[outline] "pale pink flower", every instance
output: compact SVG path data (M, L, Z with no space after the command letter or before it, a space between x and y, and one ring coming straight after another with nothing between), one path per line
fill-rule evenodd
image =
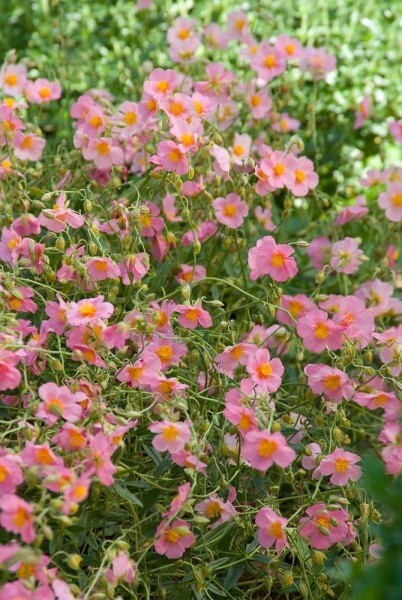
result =
M113 474L117 471L111 460L111 457L115 450L115 446L110 439L101 432L99 432L90 440L89 447L89 454L87 462L86 460L87 474L88 475L95 473L101 483L105 486L111 486L114 482Z
M187 173L189 168L189 164L183 146L179 145L176 142L168 140L170 141L163 141L158 143L156 155L151 156L150 161L157 165L156 170L162 170L173 171L180 175L183 175Z
M246 365L249 358L256 348L253 344L243 343L239 343L231 346L226 347L223 352L222 352L215 357L215 361L219 366L220 369L225 372L231 372L239 365Z
M272 220L272 212L270 208L264 208L258 205L254 211L255 216L259 224L263 226L265 230L270 231L274 231L276 227Z
M72 422L78 421L81 416L82 409L79 403L82 398L80 393L75 394L71 392L67 386L57 386L54 382L49 382L39 387L39 396L42 401L39 405L35 415L39 418L43 418L47 425L53 425L61 417L67 421Z
M227 31L223 31L221 27L216 23L210 23L204 28L204 32L205 40L210 47L215 48L226 49L229 41L230 37Z
M22 94L27 82L27 69L25 65L19 64L7 64L0 70L0 86L6 95L16 97Z
M6 350L0 349L0 391L8 390L12 390L18 387L21 381L22 377L20 371L16 367L16 366L20 360L19 356L13 352Z
M251 270L250 279L254 280L264 275L268 275L275 281L285 281L290 278L295 276L298 270L295 260L291 255L295 252L292 247L286 244L277 244L272 236L265 236L257 241L256 246L250 249L248 255L248 263Z
M192 546L195 540L195 535L191 532L190 526L185 520L176 519L170 526L167 520L162 521L157 528L155 536L156 535L157 539L154 545L155 551L159 554L164 555L170 559L176 559L181 557L188 548Z
M335 222L338 225L343 225L351 221L360 219L368 213L368 209L366 200L364 196L360 195L355 198L355 203L351 205L345 206L338 215Z
M126 101L119 105L119 110L113 117L113 121L122 127L119 133L124 139L128 138L140 132L144 129L144 123L139 113L138 103Z
M165 421L152 423L148 428L151 432L158 434L152 439L152 444L155 449L161 452L168 451L171 453L176 453L182 451L191 437L191 431L188 421L180 422Z
M348 526L346 522L350 515L342 508L331 510L327 509L324 503L320 503L309 507L306 511L308 516L304 517L300 520L300 535L308 539L311 546L316 549L323 550L327 549L334 544L338 542L342 542L349 534Z
M243 224L244 217L248 215L249 208L246 202L242 201L239 195L233 192L227 195L225 199L221 197L214 200L212 204L215 210L217 220L231 229L235 229L239 227Z
M144 84L144 91L157 101L159 101L171 95L180 84L181 78L176 71L172 70L173 69L164 70L160 68L156 68L151 73L148 80Z
M206 463L200 460L197 456L186 450L183 450L179 452L172 453L170 459L176 464L181 467L195 470L195 471L199 472L205 476L206 474Z
M325 476L331 475L330 482L334 485L338 485L342 486L347 484L349 480L356 481L361 477L361 469L355 464L361 460L358 455L346 451L341 448L338 448L320 461L320 473Z
M169 117L173 124L178 119L185 120L189 118L193 112L194 108L190 96L181 92L172 94L169 98L164 99L160 103L160 107Z
M367 94L359 103L356 110L355 116L354 129L359 129L370 115L372 110L370 98Z
M181 147L192 155L198 150L199 142L203 132L203 127L201 122L195 118L189 122L183 118L174 119L173 125L170 131L173 136L180 142ZM185 190L182 195L186 195Z
M268 349L259 349L254 353L249 356L246 367L247 371L250 375L252 380L257 386L258 391L264 391L273 392L277 391L281 384L282 380L282 376L284 372L284 368L282 362L277 358L271 359Z
M112 304L108 302L104 302L104 296L98 296L94 298L83 299L78 302L71 302L70 307L66 312L66 318L69 325L76 326L89 324L99 319L107 319L114 313L114 308Z
M294 160L296 160L291 154L285 155L284 152L277 150L272 153L270 157L263 160L256 174L261 179L263 183L266 182L270 185L268 191L285 187L283 186L289 187L294 184L295 178ZM257 192L261 195L265 195L266 191L257 187Z
M53 331L59 336L64 330L67 324L66 314L68 306L57 291L57 296L58 302L52 301L47 301L45 311L47 316L49 317L48 322L49 330Z
M356 290L355 295L364 301L367 309L372 313L375 318L387 312L391 301L392 300L393 288L391 284L384 282L378 279L374 279L373 281L368 281L364 283Z
M125 285L131 285L132 281L139 281L145 276L149 269L149 256L145 253L139 253L130 255L124 261L120 261L118 266L122 283Z
M295 451L287 445L285 437L279 432L272 433L267 430L258 431L254 430L246 434L244 443L241 450L243 458L249 462L252 467L260 471L265 471L275 464L283 468L290 466L296 457Z
M255 119L262 119L268 117L270 111L272 107L272 100L266 88L264 88L258 91L253 89L249 92L247 97L247 101L249 105L252 117Z
M313 470L312 479L316 480L321 476L319 463L322 452L320 445L314 442L307 445L304 451L305 453L302 457L302 465L304 469L309 470Z
M276 317L279 322L294 327L297 320L305 315L310 311L315 309L314 303L305 294L298 294L294 296L284 295L281 296L280 307L277 312ZM288 313L284 311L288 311Z
M173 499L170 506L169 510L161 515L164 517L170 518L178 513L181 509L187 500L189 496L191 488L191 484L187 482L178 487L177 495Z
M95 106L95 101L89 94L85 94L78 97L77 101L71 106L70 112L70 116L74 119L78 120L80 125L87 115L91 107Z
M286 60L293 60L301 58L303 54L303 49L301 44L296 38L292 38L285 34L280 34L277 39L275 43L275 48L278 52L284 56Z
M272 47L266 39L259 46L256 53L251 59L251 67L256 71L258 75L263 81L267 82L271 80L276 76L284 72L286 68L286 62L283 53L274 47Z
M297 334L303 339L303 343L306 348L313 352L321 352L327 347L332 350L336 350L340 349L343 343L343 337L342 335L343 327L334 323L328 316L326 312L319 310L313 310L298 320L297 327Z
M110 169L114 165L122 165L124 161L123 156L123 152L120 146L115 145L113 139L106 137L101 137L99 138L95 138L90 140L87 147L83 147L82 151L83 155L86 160L92 160L97 168L104 170Z
M210 153L214 158L213 169L218 176L222 176L226 180L228 179L230 167L230 159L228 151L226 149L214 144L210 149Z
M161 366L161 370L163 371L169 368L174 363L179 363L181 359L187 352L187 347L185 344L177 342L176 340L162 337L155 337L151 343L146 347L142 355L145 361L150 357L156 357L160 360Z
M228 499L225 503L216 493L212 493L208 498L198 503L194 507L194 509L210 520L214 520L210 527L215 528L221 524L230 520L237 512L232 503Z
M402 143L402 120L399 121L395 120L389 123L388 127L391 134L397 142Z
M378 201L379 206L385 210L385 214L388 219L393 222L398 222L402 221L402 183L398 182L388 184L388 189L379 196Z
M118 585L123 582L130 583L134 581L136 574L136 567L132 560L126 555L123 551L119 550L116 557L112 560L112 569L106 569L104 574L106 579L110 584L114 585Z
M35 538L35 533L33 525L33 507L32 505L13 494L5 494L0 499L0 508L2 511L0 515L0 524L5 530L10 532L20 534L24 542L28 544L32 543Z
M332 256L330 262L330 266L339 273L352 274L356 272L361 264L361 260L360 258L363 254L362 250L358 248L360 241L354 238L346 237L344 239L334 243L332 247Z
M325 264L329 264L331 253L332 243L328 238L324 237L319 237L312 240L307 250L307 254L311 261L314 268L318 270L323 268Z
M276 553L279 555L284 546L289 547L284 530L288 522L287 520L279 515L269 507L263 507L256 513L255 523L258 528L258 543L264 548L268 548L275 545Z
M14 494L16 490L16 487L22 483L24 479L23 473L18 463L21 460L17 456L10 454L5 454L4 456L0 456L0 497L5 494Z
M33 82L29 81L26 84L24 92L29 102L40 104L49 102L60 98L62 92L60 84L57 82L52 82L43 78L39 78Z
M193 329L200 325L205 328L208 328L212 326L212 319L209 313L202 308L202 302L198 302L192 306L184 305L176 305L174 310L182 315L178 319L179 324L189 329Z
M353 388L350 383L348 375L339 369L323 364L310 364L305 367L304 371L308 379L308 384L313 392L317 394L323 394L328 398L339 403L344 398L349 400L352 396L354 392Z
M228 26L227 31L228 36L232 39L244 40L244 39L248 32L248 28L249 22L247 16L245 12L241 10L235 10L237 11L232 11L228 14L227 19Z
M321 47L320 48L308 47L304 49L300 62L300 69L311 73L314 79L319 80L323 79L328 72L335 70L336 66L336 57L326 52L325 48Z
M271 116L271 130L281 133L288 133L299 129L301 122L297 119L293 118L287 113L283 113L279 114L274 112Z
M31 133L21 134L15 141L14 148L14 152L16 157L21 160L36 161L40 159L42 155L46 142L43 138Z
M334 322L344 328L343 331L346 337L355 341L356 346L362 349L366 347L372 340L375 329L374 316L371 311L366 308L363 300L354 296L346 296L340 298L337 309L333 317Z
M84 218L79 213L68 208L68 203L66 203L66 198L65 194L60 194L52 208L53 209L45 209L40 213L39 220L40 225L53 232L59 233L65 230L67 224L74 229L81 227L84 223Z
M133 365L128 364L119 372L116 378L120 381L124 382L133 387L139 387L141 388L145 386L155 385L159 381L159 377L157 374L161 369L161 361L155 356L146 360L141 358L135 361Z
M293 194L300 197L308 194L310 190L315 188L318 184L319 179L318 176L314 171L314 166L311 160L305 157L297 158L290 154L287 158L286 166L290 171L290 175L285 182L287 186Z
M204 266L200 265L194 265L196 266L188 265L179 265L180 271L175 278L178 283L184 282L188 283L192 281L198 281L204 279L206 276L206 270Z
M108 279L114 279L119 278L120 274L120 270L116 264L110 258L106 257L96 257L88 259L85 264L91 281L102 281Z
M231 151L231 157L234 164L239 166L244 165L248 158L250 153L251 142L252 140L248 134L239 134L235 133L233 145L230 149Z
M2 229L0 245L0 259L5 262L7 262L12 265L14 265L17 263L20 253L22 239L18 233L12 228L3 227Z

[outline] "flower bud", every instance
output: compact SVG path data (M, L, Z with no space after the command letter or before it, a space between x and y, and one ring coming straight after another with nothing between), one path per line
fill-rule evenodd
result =
M83 560L81 556L77 554L69 554L67 558L67 563L71 569L75 570L79 570L81 562Z

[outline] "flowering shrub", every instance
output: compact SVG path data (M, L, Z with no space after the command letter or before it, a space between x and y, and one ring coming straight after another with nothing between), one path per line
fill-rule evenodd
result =
M336 73L336 56L326 48L302 44L298 38L279 32L268 39L253 35L245 11L230 11L225 26L184 17L175 18L167 32L169 64L153 68L131 96L116 98L107 90L93 88L69 101L71 140L46 138L63 97L64 82L32 75L25 63L6 59L0 73L0 176L2 230L0 244L0 376L2 431L0 453L1 599L200 598L341 598L350 584L337 575L345 559L364 564L381 556L382 542L366 526L383 518L360 484L362 455L380 454L390 477L402 471L401 395L402 335L398 250L402 217L402 168L389 163L362 173L343 196L320 157L315 108L309 109L308 124L293 116L288 91L303 85L317 97ZM349 126L351 131L369 127L376 114L370 96L363 97ZM402 139L398 113L389 124L389 134L397 145Z

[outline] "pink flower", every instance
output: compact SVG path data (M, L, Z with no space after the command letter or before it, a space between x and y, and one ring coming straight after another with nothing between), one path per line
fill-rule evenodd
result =
M209 498L198 503L193 508L207 518L215 521L211 524L211 528L215 528L221 524L221 523L229 521L237 512L233 505L229 500L225 502L220 499L216 493L212 493Z
M56 295L59 302L55 302L50 300L46 303L45 313L49 317L48 322L49 330L53 331L59 336L64 330L67 324L66 314L68 307L66 303L62 298L58 292Z
M24 542L28 544L32 543L35 538L35 533L33 525L33 509L32 505L26 502L14 494L6 494L0 498L0 508L2 512L0 516L0 523L5 530L14 533L20 534Z
M331 241L325 237L319 237L312 240L312 241L307 249L307 253L311 261L314 268L318 270L323 268L325 264L329 263L332 245Z
M280 302L280 309L278 309L276 317L280 323L289 325L293 327L295 326L295 321L302 317L315 308L314 304L305 294L299 294L294 296L282 295ZM287 314L286 310L291 314Z
M16 139L14 147L14 151L15 155L18 159L23 160L35 161L40 159L46 144L46 140L34 134L28 133L26 134L22 134Z
M283 244L277 244L272 236L267 236L258 240L256 246L250 249L248 255L248 263L251 270L250 279L254 280L263 275L269 275L275 281L285 281L291 277L295 276L298 270L295 260L290 256L295 252L289 245Z
M27 82L27 69L25 65L19 64L6 64L2 69L0 73L0 86L3 90L5 94L15 97L19 96L23 91Z
M319 463L322 452L321 448L319 444L313 442L307 445L304 450L305 454L303 454L302 459L302 465L304 469L309 470L313 470L312 479L318 479L321 475Z
M148 428L151 432L158 434L152 439L152 444L156 450L161 452L168 451L171 453L177 453L183 450L185 446L192 436L188 421L180 422L165 421L152 423Z
M149 269L149 259L147 253L139 253L135 255L130 255L126 258L125 262L120 261L118 266L121 278L122 283L125 285L131 285L132 281L138 281L145 276Z
M267 189L263 186L258 187L256 191L261 195L265 195L269 191L285 187L296 186L295 177L296 179L294 158L291 154L285 156L284 152L277 150L272 153L270 157L263 160L258 171L256 171L257 176L263 181L267 181L268 185ZM304 169L309 168L309 172L311 170L310 166L304 165ZM306 161L311 162L306 159Z
M356 481L361 477L361 468L355 464L360 461L360 457L357 455L346 451L341 448L338 448L320 461L320 471L323 476L331 475L330 482L334 485L338 485L342 486L347 484L349 480Z
M354 392L353 388L350 383L349 377L342 371L324 364L310 364L305 367L304 371L308 378L308 384L314 393L319 394L323 394L328 398L337 402L341 402L342 398L350 399Z
M227 33L230 38L231 39L235 38L244 41L246 34L247 36L249 22L247 16L244 11L240 10L235 10L237 11L232 11L228 14L227 19L228 24Z
M371 114L371 103L370 98L367 94L363 99L358 105L355 115L354 130L359 129L366 120Z
M321 352L327 347L332 350L336 350L340 349L343 343L343 339L342 334L343 328L332 321L326 312L319 310L313 310L301 318L300 318L297 324L297 334L303 339L303 343L306 348L313 352Z
M368 213L368 209L365 197L360 195L355 198L355 204L349 205L344 207L337 217L335 223L338 225L343 225L349 222L349 221L361 219L362 217Z
M120 381L125 382L132 387L144 388L144 387L157 384L159 380L158 371L161 371L161 361L156 357L140 358L132 365L126 365L118 374L116 378Z
M371 311L366 308L363 300L354 296L345 296L340 299L338 306L333 318L334 322L344 328L343 330L346 337L355 341L357 347L362 348L366 347L372 340L375 329L374 316Z
M179 85L181 78L173 69L164 70L159 68L153 70L149 77L149 80L144 82L144 91L156 100L160 101L172 94Z
M105 577L108 582L113 585L118 585L123 582L130 583L134 581L136 574L136 566L123 551L119 550L117 554L112 563L112 568L105 571Z
M222 176L226 181L228 178L230 167L230 159L228 151L226 149L214 144L210 149L210 153L214 158L213 169L218 176Z
M201 473L205 476L206 474L206 463L202 462L197 456L186 450L181 451L176 453L171 454L171 460L176 464L184 468L189 468Z
M272 100L268 93L268 89L264 88L261 91L251 90L247 97L247 100L250 108L251 114L254 119L262 119L267 117L272 107Z
M190 483L186 482L178 487L178 492L172 501L170 507L169 511L168 511L161 516L166 517L169 518L177 514L188 499L190 493L191 487Z
M66 319L69 324L73 326L85 325L94 322L99 319L107 319L113 314L114 308L112 304L108 302L103 302L105 296L98 296L95 298L90 298L81 300L77 303L75 302L71 302L70 307L66 312Z
M402 183L398 182L388 184L388 189L379 196L378 201L379 206L385 210L385 214L388 219L393 222L398 222L402 221Z
M236 229L242 225L244 219L248 214L249 209L246 202L242 201L239 195L235 193L230 193L224 198L220 197L214 200L212 204L215 210L217 220L224 225L232 229Z
M50 231L57 233L59 233L65 230L67 224L74 229L81 227L84 223L84 218L78 213L68 208L68 202L67 204L65 194L60 194L52 208L53 209L46 209L42 211L39 217L39 222L41 226L45 227Z
M346 521L350 515L342 508L331 510L327 509L324 503L312 505L306 511L308 516L300 519L300 535L309 539L310 545L314 548L321 550L327 549L332 545L345 539L349 533Z
M332 247L332 256L330 262L330 266L338 272L348 274L356 273L361 263L360 257L363 255L363 251L358 248L360 241L354 238L346 237L344 239L334 243Z
M287 519L280 516L268 507L263 507L256 514L255 522L258 528L258 543L264 548L268 548L275 545L277 555L279 555L284 546L289 547L285 534L284 529L288 523Z
M296 458L296 454L294 450L287 445L285 437L279 432L272 433L267 430L257 431L253 430L246 434L244 443L241 451L243 458L249 462L252 467L260 471L265 471L274 464L284 468L288 467Z
M284 368L282 363L279 358L270 359L270 355L268 349L259 349L253 354L249 356L246 367L247 371L251 376L252 381L256 384L258 391L266 391L273 392L277 391L281 384L282 380L282 376L284 372Z
M150 161L157 165L158 165L155 170L159 170L164 169L168 171L173 171L180 175L184 175L188 172L189 166L188 160L185 154L185 151L182 146L173 141L163 141L158 143L156 155L151 156Z
M276 76L284 72L286 68L286 62L282 53L270 45L268 41L264 40L259 46L257 51L251 60L251 67L257 72L259 77L266 82L270 81Z
M157 357L160 361L162 370L168 369L172 363L179 363L181 359L187 352L187 348L185 344L179 343L173 339L155 337L154 339L145 349L142 356L146 362L149 357Z
M139 114L138 103L126 101L119 105L119 112L115 114L113 120L118 124L123 126L119 133L124 139L128 138L140 132L144 127L144 122Z
M95 257L88 260L85 264L88 270L88 274L92 281L102 281L108 279L115 279L120 277L120 271L118 267L110 258L106 257Z
M190 329L195 329L199 325L205 328L208 328L212 326L212 319L209 313L202 308L202 302L198 302L192 306L184 305L177 305L175 308L175 312L179 312L181 316L178 319L179 324L184 327Z
M220 369L229 373L239 365L246 365L249 357L255 349L254 344L243 343L239 343L232 346L226 347L223 352L222 352L215 357L215 362L218 364Z
M402 120L398 121L394 120L389 123L389 131L394 138L397 142L402 143Z
M22 377L20 373L16 366L21 358L11 351L0 349L0 391L8 390L12 390L18 387L21 381Z
M48 80L43 78L39 78L34 82L29 81L26 86L24 91L28 101L36 104L40 104L50 102L50 101L59 99L61 96L61 85L57 82L51 82Z
M111 138L103 137L98 138L94 138L89 141L88 146L82 148L83 157L87 160L92 160L97 168L104 170L110 169L114 165L122 165L124 161L123 152L119 146L115 145Z
M303 54L303 49L301 44L296 38L292 38L285 34L280 34L277 39L275 43L275 48L278 52L284 56L286 60L292 60L301 58Z
M168 98L161 101L160 106L163 111L168 115L172 124L174 124L178 120L184 120L188 119L193 112L193 104L190 97L186 94L180 92L174 94Z
M17 262L20 254L22 239L18 233L13 229L14 228L9 229L3 226L0 245L0 259L5 262L7 262L12 265L15 265Z
M244 134L240 135L236 133L234 139L233 146L231 149L232 162L236 165L242 166L247 160L249 156L251 143L252 140L248 134Z
M272 220L272 211L268 208L264 208L260 206L256 206L254 213L257 220L259 224L263 226L267 231L272 231L276 229L275 225Z
M8 455L0 456L0 496L7 494L14 494L17 486L23 482L24 478L22 471L18 464L18 457L12 454Z
M156 535L157 539L154 546L157 553L165 556L170 559L176 559L181 557L187 549L191 547L195 540L195 535L191 532L189 524L183 520L177 519L169 526L167 520L162 521L157 528Z
M82 502L88 497L91 481L87 474L84 474L79 477L75 479L63 490L64 502L62 510L62 513L67 515L74 511L78 510L78 505Z
M320 47L321 48L307 47L304 51L300 61L300 69L311 73L314 79L319 80L323 79L328 72L336 69L336 57L326 52L324 48Z
M319 179L317 174L314 171L314 166L311 160L305 157L297 158L290 154L287 160L287 167L290 171L290 175L286 181L286 185L295 196L304 196L308 194L310 190L315 188L318 184Z
M61 417L67 421L71 422L75 422L81 417L82 409L79 403L82 398L80 393L73 394L67 386L58 386L52 382L42 384L39 388L39 396L42 400L36 412L36 417L44 419L47 425L52 425Z
M88 469L87 474L95 473L101 483L105 486L113 485L114 481L113 475L117 471L111 460L111 457L115 450L115 447L111 440L106 437L102 432L98 432L91 440L89 444L89 458L87 464Z

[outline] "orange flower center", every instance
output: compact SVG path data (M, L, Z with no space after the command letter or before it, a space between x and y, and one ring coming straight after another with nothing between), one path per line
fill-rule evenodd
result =
M170 543L177 543L180 538L180 534L176 530L172 529L165 533L165 540Z
M263 363L259 365L258 364L257 370L256 368L257 373L260 378L267 378L271 376L273 370L270 364L271 363Z
M89 124L94 128L99 128L103 123L103 122L102 118L98 115L93 115L89 120Z
M158 91L163 93L167 91L169 88L169 84L167 81L163 80L162 80L157 83L156 87Z
M50 90L48 87L44 87L39 89L39 95L42 99L46 99L50 98L51 95Z
M184 40L188 38L190 36L191 30L187 28L183 28L178 32L177 36L180 40Z
M289 301L289 312L295 317L300 315L304 307L302 303L298 301L292 300L294 301Z
M193 322L197 321L199 315L198 310L194 309L189 309L185 314L185 318Z
M253 107L256 107L260 105L261 101L261 97L257 95L252 95L250 99L250 102Z
M167 345L166 345L159 347L156 351L156 353L161 360L162 362L166 362L170 361L173 357L173 351L171 347Z
M249 414L243 413L240 418L239 423L238 425L241 430L248 431L250 428L252 424L252 418Z
M306 175L304 171L299 170L295 170L295 179L296 183L301 183L306 179Z
M99 154L103 156L107 155L110 151L110 147L109 143L105 141L102 141L98 143L96 147Z
M80 313L82 317L86 318L87 317L93 317L96 313L96 309L94 305L92 303L88 301L89 302L84 302L79 308L79 313Z
M224 207L223 212L224 216L229 217L233 217L235 216L237 212L237 207L232 204L228 204Z
M384 394L379 394L374 400L374 405L377 407L381 407L385 405L387 403L388 399L386 395Z
M6 170L10 168L12 163L11 162L10 160L6 159L5 159L0 162L0 167Z
M3 483L6 479L9 473L7 469L2 465L0 465L0 483Z
M396 193L398 194L394 194L391 200L393 205L398 208L402 207L402 194L400 193Z
M276 176L282 176L285 171L285 167L282 163L278 163L273 167L273 171Z
M316 521L316 525L328 529L330 528L330 518L324 515L320 515L317 519Z
M34 574L35 570L35 566L33 565L28 564L24 563L21 563L17 571L17 575L19 579L26 579Z
M130 368L129 366L129 375L132 380L138 380L141 376L144 370L144 367L135 367L131 366Z
M78 501L79 502L83 500L86 496L87 494L87 490L86 486L82 485L76 485L73 493L74 499Z
M271 535L276 538L281 538L283 535L283 529L281 523L278 521L276 521L269 525L268 530L268 534Z
M14 73L10 73L5 76L5 82L8 86L12 87L16 86L18 82L18 78L16 74Z
M107 271L108 266L106 262L101 260L95 260L93 263L94 266L97 271L103 272Z
M276 59L274 55L268 55L270 56L266 56L264 60L264 66L269 69L271 69L275 67L276 65Z
M183 135L182 133L181 139L182 143L187 147L192 145L194 142L194 135L190 133L184 133Z
M206 509L206 516L211 519L215 518L219 516L220 516L223 511L223 510L220 504L217 500L214 500L209 503Z
M77 431L73 430L69 431L69 444L75 448L79 448L85 444L85 438L83 434Z
M290 44L292 43L285 45L285 50L288 55L290 56L294 54L295 52L295 48L294 44Z
M21 507L17 509L17 510L13 516L12 519L16 527L22 527L28 523L30 519L29 513L28 512L25 508Z
M128 125L133 125L137 123L138 119L138 117L136 113L132 112L126 112L123 118L124 123Z
M170 112L175 115L177 116L182 114L184 111L184 106L179 102L173 102L170 107Z
M177 438L179 434L178 428L171 424L167 426L166 426L162 434L163 438L167 441L175 441Z
M231 357L235 360L240 360L244 355L244 350L243 346L237 346L233 348L232 348L229 353Z
M315 328L314 331L315 337L320 340L323 340L327 338L329 334L329 330L327 325L324 323L318 323Z
M9 304L9 308L13 310L18 310L20 309L23 302L21 299L15 297L11 297L8 303Z
M194 99L193 103L195 111L199 114L201 114L204 110L204 106L202 102L195 100Z
M239 157L243 155L244 155L245 151L244 147L240 144L234 146L233 151L235 155Z
M271 259L271 265L276 268L279 268L283 266L285 262L285 257L282 253L278 252L274 253L273 252Z
M36 451L35 455L36 459L39 464L46 465L53 464L54 460L50 452L47 448L41 448Z
M347 458L337 458L334 463L335 469L338 473L346 473L349 467L349 462Z
M324 383L324 387L329 390L333 391L339 387L340 387L341 383L341 379L340 375L329 375L325 378Z
M32 136L28 135L24 138L24 139L21 145L21 148L26 149L28 149L32 147L33 145L33 140Z
M170 160L174 163L178 162L182 157L182 155L179 149L177 148L175 149L173 149L168 155Z
M263 458L267 458L271 456L277 449L277 442L273 440L265 439L259 442L258 451L259 456Z

